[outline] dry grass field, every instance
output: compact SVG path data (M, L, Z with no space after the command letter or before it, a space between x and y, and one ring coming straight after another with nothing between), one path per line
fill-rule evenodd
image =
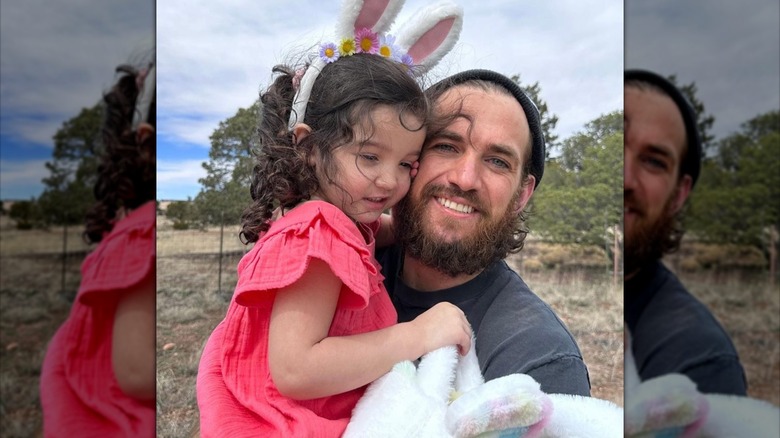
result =
M226 228L223 244L221 291L219 285L219 229L175 231L163 219L158 226L157 379L158 437L187 437L197 423L198 415L195 393L195 382L201 349L212 329L223 317L236 280L235 267L246 248L237 241L237 229ZM18 232L4 222L0 222L0 365L0 437L31 437L42 427L37 383L46 344L69 311L68 297L78 286L78 269L85 253L76 229L68 240L76 254L66 259L66 290L61 292L62 252L61 230ZM604 268L563 271L561 248L530 241L523 257L509 260L535 292L551 305L566 323L579 343L590 372L593 395L623 405L623 390L622 287L614 287ZM780 405L780 290L769 288L766 283L735 276L715 277L694 273L681 276L692 292L709 305L733 337L748 375L751 395ZM588 251L577 250L577 257L588 256ZM556 269L544 268L556 264Z
M80 231L74 228L68 230L68 255L65 259L65 276L64 291L62 280L63 263L62 252L63 230L57 227L47 231L16 231L5 217L0 217L0 435L7 437L32 437L41 429L41 418L38 391L38 382L46 346L48 341L68 314L70 302L78 287L80 266L88 248L81 240Z

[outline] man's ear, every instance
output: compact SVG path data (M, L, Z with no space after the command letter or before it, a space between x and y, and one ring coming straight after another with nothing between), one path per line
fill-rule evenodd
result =
M672 213L675 214L681 210L685 203L690 193L692 185L692 180L691 176L686 174L681 178L677 185L676 191L674 195L675 197L673 204L673 209Z
M306 137L311 134L312 129L307 124L299 123L294 126L292 130L293 136L293 141L296 145Z
M516 201L514 206L515 212L519 214L526 206L530 200L535 188L535 176L529 175L526 179L523 186L519 187L519 195Z

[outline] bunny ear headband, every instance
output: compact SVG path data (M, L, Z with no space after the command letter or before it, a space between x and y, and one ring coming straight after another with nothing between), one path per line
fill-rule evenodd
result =
M300 79L296 78L297 91L293 101L288 127L292 129L296 123L303 122L312 87L323 68L328 64L336 61L341 57L354 55L356 53L367 53L385 57L407 66L412 76L418 76L428 71L440 61L443 56L451 50L458 38L462 27L462 8L456 4L446 1L425 7L416 13L411 20L402 27L397 38L386 33L403 5L403 0L344 0L336 29L336 42L327 42L320 45L318 57L312 61Z
M155 63L156 52L153 41L146 41L134 50L128 58L127 62L117 67L115 71L119 73L117 80L122 77L129 75L135 77L138 94L136 98L132 124L132 130L136 131L141 123L148 122L148 118L156 90L156 61Z
M134 113L132 128L135 131L142 122L147 122L151 106L155 96L156 86L156 66L153 60L148 66L138 73L137 78L139 82L139 94L136 100L136 105Z

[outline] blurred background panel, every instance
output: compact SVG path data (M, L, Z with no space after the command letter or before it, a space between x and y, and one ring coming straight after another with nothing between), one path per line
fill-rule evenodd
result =
M3 436L27 437L41 431L41 415L38 383L47 342L67 316L81 279L79 266L95 245L87 245L83 238L86 211L95 203L93 188L97 175L102 97L116 81L115 69L140 48L155 40L155 4L150 1L84 2L4 1L0 5L0 143L0 199L3 203L0 218L0 393L0 430Z
M663 261L680 279L692 294L709 307L733 340L747 376L749 396L780 404L780 286L778 280L778 229L780 225L780 38L780 4L774 0L749 0L742 2L691 0L683 2L665 1L625 2L625 68L650 70L673 80L694 106L705 153L701 174L682 216L686 232L678 252L665 256Z

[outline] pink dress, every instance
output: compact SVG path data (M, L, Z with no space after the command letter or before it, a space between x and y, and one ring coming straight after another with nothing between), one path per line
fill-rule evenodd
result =
M239 263L237 286L225 318L214 330L203 351L197 378L197 396L201 419L201 437L242 437L275 436L336 437L343 433L353 409L366 387L327 397L302 401L291 400L280 394L270 376L268 361L268 334L271 311L276 290L292 284L303 275L311 258L323 259L342 282L341 292L328 336L341 336L374 331L395 324L397 316L383 284L379 266L373 256L374 242L372 233L378 229L378 221L368 233L368 243L355 224L337 207L322 201L310 201L300 205L276 221Z
M50 342L43 363L40 382L40 400L43 407L44 437L155 437L155 407L153 402L142 402L123 393L114 375L112 363L112 335L115 310L122 293L155 273L155 202L147 202L118 222L84 261L81 267L81 284L69 315Z

